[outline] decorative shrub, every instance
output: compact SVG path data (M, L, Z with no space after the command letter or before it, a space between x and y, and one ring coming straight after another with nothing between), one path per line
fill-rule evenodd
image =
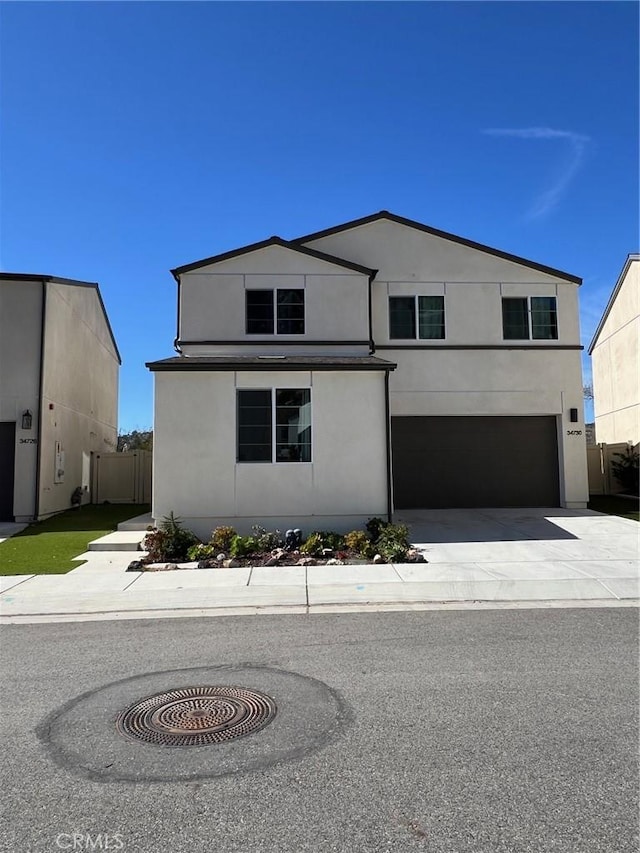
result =
M241 536L236 534L231 542L230 553L232 557L244 557L252 555L260 550L259 544L257 538L253 536Z
M215 559L219 551L210 544L197 544L189 548L187 552L188 559L191 561L197 561L211 559Z
M258 543L258 549L262 551L271 551L282 546L283 542L281 533L278 529L270 533L264 528L259 525L253 525L254 537Z
M329 531L317 531L310 534L306 541L300 547L301 553L312 556L322 556L322 549L330 549L337 552L345 547L345 538L340 534Z
M213 530L209 543L216 552L216 554L222 552L228 553L230 549L233 538L237 535L235 529L230 526L219 526Z
M184 528L181 521L171 512L168 516L162 519L158 529L147 534L144 539L142 545L143 549L149 552L149 562L174 561L186 561L188 551L192 546L198 544L198 539L192 532Z
M408 528L404 525L387 524L380 533L378 540L375 545L375 550L388 562L396 562L404 560L408 549L410 548L410 543L408 537Z
M620 460L618 461L611 461L611 467L613 474L625 491L637 495L639 490L639 455L637 450L631 446L627 446L624 452L612 454Z
M344 540L347 547L351 550L357 552L361 556L368 559L374 557L375 550L370 538L364 531L355 530L348 533L344 536Z

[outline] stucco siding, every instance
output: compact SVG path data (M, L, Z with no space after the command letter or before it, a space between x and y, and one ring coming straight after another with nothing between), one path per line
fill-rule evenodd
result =
M181 275L180 294L180 325L179 336L181 341L232 341L245 340L249 347L265 341L275 341L283 345L316 340L349 341L357 340L368 341L368 279L366 275L277 246L266 248ZM279 288L305 289L305 333L301 335L246 335L245 320L245 291L252 289L274 289ZM188 345L185 351L196 353ZM205 352L212 352L211 348L204 347Z
M325 527L348 529L374 515L386 515L386 432L384 418L384 382L383 373L341 372L239 372L156 373L153 514L158 519L173 511L204 539L217 524L228 523L247 533L255 522L270 527L299 526L308 531ZM308 463L236 463L236 388L311 388L312 436L312 461Z
M117 438L118 358L108 331L96 290L90 287L48 283L46 303L43 390L43 416L41 441L40 492L40 517L69 508L71 495L75 488L81 485L90 453L114 450ZM56 476L56 446L64 451L64 478Z
M640 439L640 260L632 260L598 336L592 351L592 364L596 437L597 442L613 443L630 441L635 445Z

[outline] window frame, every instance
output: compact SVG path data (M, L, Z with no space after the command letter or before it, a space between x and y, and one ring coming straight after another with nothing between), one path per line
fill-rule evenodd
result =
M259 465L268 464L278 465L313 464L313 417L312 386L279 386L240 388L236 388L236 464L255 464ZM277 438L277 393L282 391L302 391L307 392L311 414L309 426L311 430L309 445L309 460L281 460L277 458L278 443ZM247 391L270 391L271 416L270 420L271 438L271 450L270 459L256 460L240 460L240 394Z
M389 340L398 340L435 341L446 340L447 331L446 324L446 317L445 294L390 294L388 297L389 331ZM391 299L414 299L414 333L412 337L396 337L392 336L391 321ZM424 337L420 336L420 298L437 298L442 300L442 331L443 333L441 337Z
M506 341L555 341L559 340L559 331L558 312L557 295L534 296L529 295L525 296L501 296L502 320L502 339ZM505 302L516 300L520 301L524 300L526 304L527 330L527 337L507 337L505 333L505 317L504 310ZM553 300L553 314L555 322L555 335L551 337L542 337L538 336L534 337L533 310L532 299L542 299Z
M285 287L265 288L254 287L250 288L245 288L245 335L256 335L289 337L300 337L306 335L306 288L302 287ZM300 291L302 294L302 320L303 330L300 332L278 332L278 325L281 319L278 315L279 302L278 301L278 294L290 291ZM253 332L249 331L249 313L248 294L256 292L271 293L271 299L272 314L271 323L271 331L267 332ZM290 318L282 318L283 323Z

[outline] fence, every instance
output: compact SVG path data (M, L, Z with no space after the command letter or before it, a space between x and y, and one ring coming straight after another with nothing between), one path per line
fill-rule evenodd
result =
M145 504L151 502L152 452L139 450L138 451L105 453L96 454L93 458L92 485L91 492L93 504L107 502L112 503L138 503Z
M614 476L611 467L611 462L619 461L613 454L624 453L629 445L626 443L606 444L605 443L587 447L587 458L589 493L595 495L608 495L623 492L623 487Z

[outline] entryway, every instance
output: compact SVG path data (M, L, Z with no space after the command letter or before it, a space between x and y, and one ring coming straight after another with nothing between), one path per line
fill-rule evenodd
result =
M0 422L0 521L12 521L14 517L13 513L14 505L14 478L15 456L15 422Z

